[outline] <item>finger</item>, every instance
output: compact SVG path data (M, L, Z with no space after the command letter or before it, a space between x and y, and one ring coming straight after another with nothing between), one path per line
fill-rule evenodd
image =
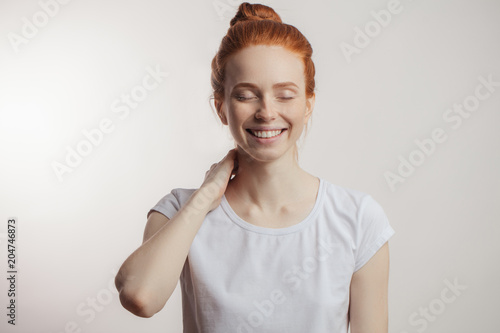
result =
M235 158L234 163L234 170L237 170L239 166L239 162L238 158Z
M231 160L231 161L235 159L237 156L237 149L235 148L230 150L229 151L224 158L223 161Z

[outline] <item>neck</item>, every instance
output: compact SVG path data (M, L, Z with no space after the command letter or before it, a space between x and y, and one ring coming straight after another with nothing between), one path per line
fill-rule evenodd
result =
M258 161L251 157L238 147L238 171L236 176L231 181L228 186L228 190L237 195L240 200L258 208L259 210L271 212L277 211L283 207L299 201L304 198L304 192L309 190L313 176L301 169L295 158L292 150L282 156L278 159L271 161Z

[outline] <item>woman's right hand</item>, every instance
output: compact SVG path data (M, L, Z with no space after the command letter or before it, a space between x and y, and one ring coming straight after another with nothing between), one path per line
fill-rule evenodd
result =
M237 174L238 167L237 148L235 148L230 150L222 160L217 163L212 164L209 170L205 174L205 178L203 183L198 190L207 198L211 201L210 211L216 208L220 204L222 197L226 190L228 183L232 176Z

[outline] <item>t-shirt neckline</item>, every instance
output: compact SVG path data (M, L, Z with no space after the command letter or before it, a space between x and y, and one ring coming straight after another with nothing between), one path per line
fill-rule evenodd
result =
M324 194L324 181L321 177L317 177L319 180L319 186L317 195L315 203L312 209L306 217L300 222L294 225L288 227L280 228L269 228L265 227L257 226L246 221L239 217L232 208L229 204L226 197L224 193L221 199L221 206L231 220L233 222L239 226L247 230L263 234L274 235L283 235L291 233L296 232L303 229L309 225L313 219L319 209L323 200Z

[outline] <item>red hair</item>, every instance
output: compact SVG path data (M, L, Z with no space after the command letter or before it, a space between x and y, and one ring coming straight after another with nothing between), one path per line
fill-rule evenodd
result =
M211 83L213 90L213 98L218 101L222 102L224 98L225 66L230 56L242 49L248 46L255 45L274 45L281 46L294 53L301 58L304 64L304 70L306 97L309 98L314 95L315 83L315 69L314 64L311 58L313 50L310 44L303 34L294 26L283 23L279 15L271 8L267 6L259 4L252 4L245 2L240 4L237 12L230 22L230 27L227 32L226 36L222 39L219 49L212 61L212 66Z

